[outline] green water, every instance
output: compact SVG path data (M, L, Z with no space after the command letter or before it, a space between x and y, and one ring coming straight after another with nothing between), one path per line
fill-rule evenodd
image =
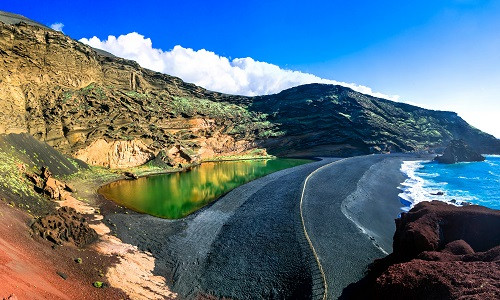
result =
M121 180L102 187L99 192L108 199L133 210L159 217L173 219L182 218L197 210L233 189L252 180L280 170L296 166L310 162L310 160L300 159L271 159L269 160L251 160L203 163L187 172L164 174L140 178L136 180Z

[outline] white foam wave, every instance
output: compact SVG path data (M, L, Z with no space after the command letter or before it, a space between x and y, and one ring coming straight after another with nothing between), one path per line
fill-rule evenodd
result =
M460 195L451 196L447 195L444 188L449 183L445 182L437 182L430 180L426 180L425 177L430 178L435 178L440 175L437 173L423 173L417 171L423 168L426 161L404 161L401 167L401 171L409 177L400 185L399 189L402 191L399 196L403 205L406 205L401 209L404 211L408 211L417 204L424 201L438 200L457 205L464 201L474 200L474 197L469 196L466 192L460 193Z

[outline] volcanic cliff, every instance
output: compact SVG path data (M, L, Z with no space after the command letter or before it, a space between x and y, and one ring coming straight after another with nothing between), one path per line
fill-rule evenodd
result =
M275 95L253 97L233 96L210 91L185 82L178 78L141 68L136 62L119 58L102 51L98 51L53 30L19 16L2 13L0 23L0 133L27 133L65 153L91 164L114 168L125 168L143 164L153 159L172 165L183 163L194 163L219 156L266 153L262 148L275 155L352 155L391 151L416 151L441 147L451 139L461 138L481 152L500 153L500 141L472 127L454 113L428 110L413 106L368 96L340 86L313 84L292 88Z

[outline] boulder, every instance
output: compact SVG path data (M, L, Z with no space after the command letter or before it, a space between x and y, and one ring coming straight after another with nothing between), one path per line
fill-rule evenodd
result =
M44 193L48 195L51 199L58 200L65 200L67 196L71 195L70 194L70 191L74 190L73 189L65 183L56 179L52 177L49 177L46 181L43 189Z
M34 233L56 244L62 245L67 244L82 247L97 240L98 236L95 230L89 226L85 218L73 208L64 206L58 209L56 212L37 219L32 225L32 229Z
M435 157L435 160L441 163L451 164L459 162L469 162L484 161L485 157L471 149L463 140L452 140L449 145L444 149L443 155Z
M457 299L464 296L468 299L500 299L500 228L500 211L474 205L459 207L438 201L420 203L407 213L402 213L401 218L396 219L396 231L394 235L393 253L382 259L377 260L370 266L365 278L344 289L341 299Z
M127 178L134 179L134 180L140 178L137 175L131 172L124 172L124 174Z

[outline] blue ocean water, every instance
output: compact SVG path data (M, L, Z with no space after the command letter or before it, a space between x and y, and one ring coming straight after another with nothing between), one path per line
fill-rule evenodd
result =
M419 202L424 201L439 200L457 204L459 205L463 202L480 205L495 209L500 209L500 156L496 155L486 155L486 160L482 162L460 163L448 165L430 161L405 161L400 169L409 177L401 186L400 200L405 206L402 210L408 210Z

